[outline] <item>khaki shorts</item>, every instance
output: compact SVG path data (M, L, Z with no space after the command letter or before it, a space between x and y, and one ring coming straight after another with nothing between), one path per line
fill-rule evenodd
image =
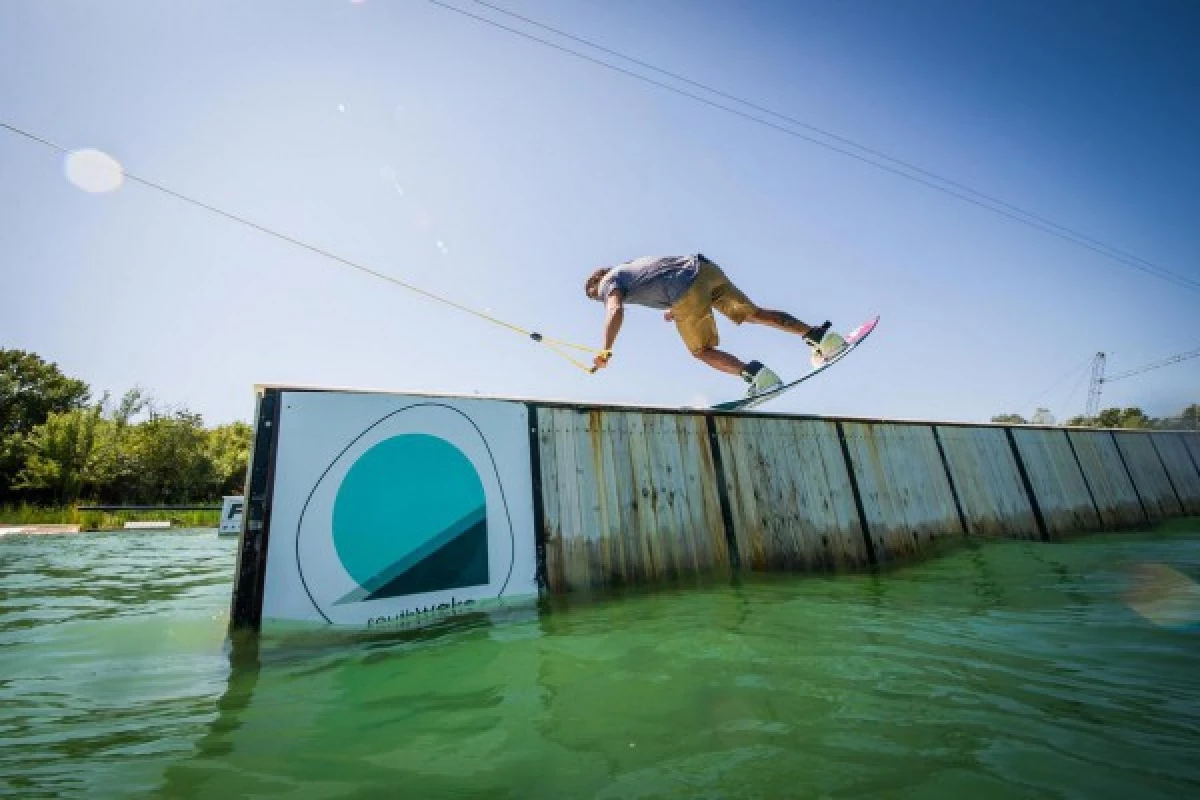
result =
M735 324L741 324L759 309L743 292L730 282L718 265L701 257L699 264L699 271L693 283L671 309L677 329L685 344L692 353L715 347L720 343L713 311L714 307Z

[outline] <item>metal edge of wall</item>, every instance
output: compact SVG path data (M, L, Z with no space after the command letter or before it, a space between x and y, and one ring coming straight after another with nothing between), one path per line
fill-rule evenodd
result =
M1190 435L1196 437L1200 441L1200 433L1185 431L1183 432L1179 432L1184 444L1184 448L1196 471L1199 480L1200 478L1200 461L1197 460L1193 453L1191 448L1188 444L1186 437Z
M1019 449L1016 442L1013 428L1006 426L1005 431L1017 468L1018 473L1030 504L1041 541L1049 541L1048 531L1041 508Z
M730 489L725 471L725 457L721 452L721 436L716 427L716 416L707 413L704 417L704 428L708 433L708 442L709 458L713 458L713 475L716 480L716 501L721 507L721 524L725 529L725 546L730 556L730 571L735 575L742 570L742 552L738 547L738 537L733 525L733 507L730 503Z
M1134 477L1124 453L1120 445L1120 441L1116 435L1116 431L1110 430L1109 433L1116 451L1130 483L1138 500L1139 506L1142 511L1143 519L1146 524L1153 524L1154 522L1150 515L1138 484Z
M1152 449L1155 453L1163 470L1164 474L1179 507L1181 515L1186 515L1189 507L1184 503L1183 496L1180 492L1178 487L1159 446L1157 436L1151 436L1150 441Z
M869 568L873 569L880 565L875 549L871 531L861 494L853 462L846 439L844 428L841 420L834 422L853 497L860 524L860 530L865 542Z
M541 453L539 434L538 406L533 403L526 403L527 415L526 423L529 433L529 456L530 460L535 552L535 581L539 594L549 591L546 558L545 514L542 480Z
M1103 530L1106 526L1104 516L1096 499L1095 494L1074 444L1070 436L1068 429L1064 428L1063 434L1074 460L1091 502L1096 515L1098 530Z
M741 568L741 561L728 491L728 482L724 466L719 434L717 430L714 414L704 414L705 424L710 446L710 456L712 463L725 537L731 573L737 575Z
M933 436L955 505L964 537L970 535L970 530L953 476L940 436L937 425L930 425Z
M259 631L261 626L266 566L270 528L270 517L278 439L282 390L269 388L263 390L257 401L255 431L250 454L245 493L245 501L230 613L230 628Z

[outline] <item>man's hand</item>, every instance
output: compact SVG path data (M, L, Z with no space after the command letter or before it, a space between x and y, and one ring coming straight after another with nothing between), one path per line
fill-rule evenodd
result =
M674 316L673 311L669 309L664 312L664 320L668 322L674 321Z
M606 300L606 314L603 350L595 357L593 371L594 372L607 366L619 331L622 325L624 313L623 298L623 293L615 288L609 294Z

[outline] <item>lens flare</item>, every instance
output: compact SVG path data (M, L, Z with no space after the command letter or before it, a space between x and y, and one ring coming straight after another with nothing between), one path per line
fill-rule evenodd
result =
M1124 595L1124 601L1134 611L1157 626L1180 630L1188 629L1200 631L1200 585L1187 576L1167 565L1158 563L1139 564L1131 571L1130 584Z
M91 193L102 193L116 190L122 185L124 177L123 169L119 162L104 152L93 149L70 151L64 158L64 171L67 178L72 184L84 191Z

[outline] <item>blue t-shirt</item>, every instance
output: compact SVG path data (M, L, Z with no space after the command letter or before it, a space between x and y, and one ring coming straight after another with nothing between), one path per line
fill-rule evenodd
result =
M597 287L597 299L604 303L614 288L623 292L625 302L661 309L671 308L692 284L698 272L699 258L697 254L687 256L643 257L617 265L605 277Z

